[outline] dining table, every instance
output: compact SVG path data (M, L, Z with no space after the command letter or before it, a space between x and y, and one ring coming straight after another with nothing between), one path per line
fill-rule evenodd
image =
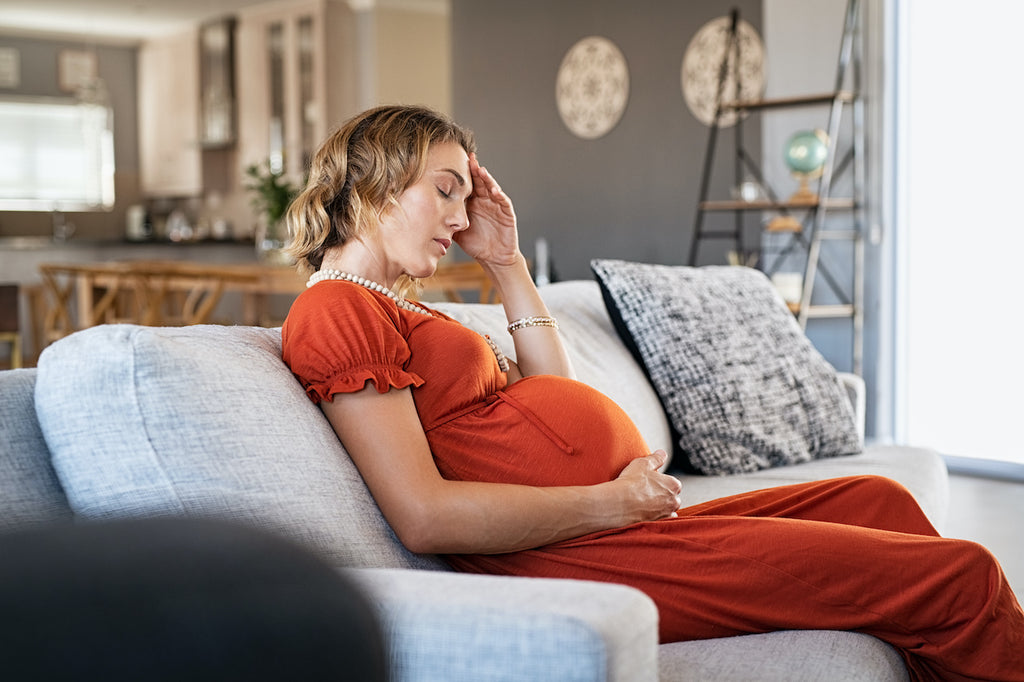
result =
M270 303L274 297L294 298L306 288L307 277L294 266L256 262L231 264L172 260L122 260L118 261L82 263L42 263L39 269L48 300L43 325L43 343L48 344L73 332L100 324L127 323L151 326L176 326L222 322L259 326L277 326L282 320L275 317ZM473 261L442 264L432 277L420 281L420 294L425 300L431 298L461 302L467 299L484 303L498 303L498 294L481 266ZM213 318L225 295L231 292L241 298L228 321Z

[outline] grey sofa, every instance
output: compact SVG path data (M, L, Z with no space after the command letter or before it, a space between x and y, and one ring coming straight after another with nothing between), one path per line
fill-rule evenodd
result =
M214 516L250 524L295 538L353 576L381 608L395 680L618 680L900 680L908 677L896 650L872 637L850 632L794 631L658 645L656 608L644 594L623 586L586 582L468 575L451 572L437 557L412 555L397 542L325 419L280 361L280 330L243 327L152 328L112 325L81 331L48 347L37 368L0 372L0 531L42 524L147 516ZM632 415L652 447L669 447L669 430L657 398L610 324L596 282L554 284L541 290L560 325L580 379L607 393ZM683 476L683 499L688 504L750 489L856 473L883 474L906 484L941 529L949 493L943 461L931 451L900 447L868 447L864 453L742 475L719 477ZM437 306L473 327L489 333L511 354L500 306L445 304ZM863 385L847 376L849 391L863 418Z

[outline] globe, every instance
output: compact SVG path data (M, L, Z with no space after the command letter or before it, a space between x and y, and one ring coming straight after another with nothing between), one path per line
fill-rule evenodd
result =
M813 176L819 173L824 165L828 151L828 136L823 130L815 130L798 132L788 139L784 149L784 157L786 165L796 174L806 176Z

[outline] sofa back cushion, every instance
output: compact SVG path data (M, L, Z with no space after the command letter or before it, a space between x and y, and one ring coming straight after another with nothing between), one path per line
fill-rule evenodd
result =
M579 380L602 392L618 404L632 419L652 450L662 448L671 455L673 443L669 424L657 394L612 325L597 282L578 280L557 283L541 287L540 292L551 313L559 321L560 333ZM507 319L501 304L474 304L432 303L431 305L478 332L490 335L508 357L515 359L512 337L506 331Z
M36 368L0 371L0 532L39 524L68 521L72 518L71 510L50 462L50 455L37 421L34 403L34 390L37 372Z
M281 532L310 546L331 562L343 566L443 568L440 559L411 554L397 541L327 421L281 360L279 329L209 326L170 328L106 325L81 331L48 347L40 357L36 396L39 422L73 511L89 519L173 515L226 518Z

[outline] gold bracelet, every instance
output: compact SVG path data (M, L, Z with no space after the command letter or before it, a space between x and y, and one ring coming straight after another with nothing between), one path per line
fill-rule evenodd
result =
M512 322L507 326L507 330L510 334L523 328L528 327L536 327L541 326L553 328L557 330L558 326L557 320L553 317L545 316L532 316L518 319Z

